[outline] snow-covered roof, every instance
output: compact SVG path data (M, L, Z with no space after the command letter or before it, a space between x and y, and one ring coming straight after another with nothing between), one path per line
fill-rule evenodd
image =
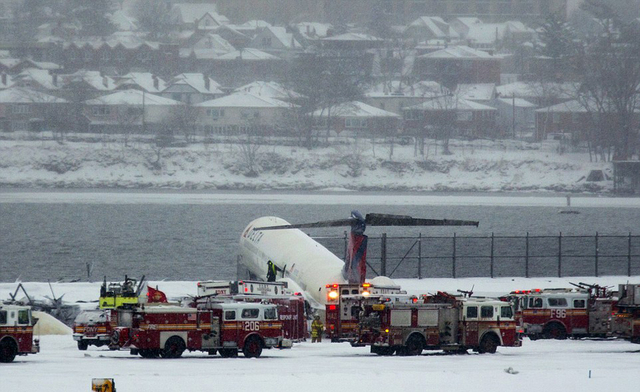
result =
M440 17L432 16L423 16L410 23L405 30L406 31L412 28L421 27L426 28L437 38L445 39L446 38L458 38L458 34L452 29L450 29L449 24Z
M524 99L520 98L498 98L498 102L499 101L510 106L512 106L524 108L534 108L538 106Z
M307 39L314 40L312 39L326 38L329 30L333 29L333 25L327 23L307 22L301 22L296 25L301 35Z
M206 101L195 105L196 107L213 108L291 108L296 106L273 98L263 96L259 96L251 93L243 92L240 92L212 100Z
M232 60L241 59L247 61L270 60L279 60L280 58L276 56L270 54L253 48L246 48L241 50L237 50L226 54L221 55L216 58L219 60Z
M166 88L166 83L160 78L151 73L146 72L131 72L119 78L116 82L117 87L126 86L136 85L148 92L153 93L158 93L162 91Z
M26 65L33 65L32 69L33 68L37 68L43 70L57 70L62 68L61 66L55 63L51 62L45 62L35 61L30 59L26 59L20 62L22 63L23 62L28 64Z
M412 110L435 111L447 110L468 111L496 111L496 108L460 98L456 98L454 95L449 97L442 97L431 99L414 106L404 108L403 110Z
M273 26L268 26L263 30L270 32L284 47L289 49L302 48L302 46L294 37L292 33L288 33L285 27Z
M196 42L193 47L195 50L202 49L210 49L214 50L218 54L222 54L231 52L236 49L226 40L217 34L209 33L204 35L201 39Z
M460 97L464 99L476 101L488 101L494 98L496 89L495 83L480 83L476 84L459 84L455 93Z
M115 89L116 87L115 81L110 77L102 74L98 71L80 70L72 74L60 75L59 78L64 86L71 83L83 81L99 91L110 91Z
M0 103L66 103L67 101L63 99L38 91L26 88L16 87L12 87L7 89L0 91Z
M242 24L231 25L229 26L239 31L256 31L254 30L270 27L273 25L263 20L250 20Z
M369 34L348 32L343 34L328 37L321 39L324 41L369 41L374 42L381 41L381 39Z
M486 52L468 47L469 46L453 46L420 56L418 58L445 58L468 59L493 59L495 58Z
M113 48L121 46L127 49L136 49L142 46L147 46L152 49L159 49L159 43L145 40L139 33L128 31L121 32L117 32L108 37L88 37L64 43L64 49L72 47L81 48L88 46L96 50L100 49L101 47L106 46Z
M182 84L189 85L197 91L202 94L223 94L223 92L220 88L220 84L215 81L207 76L201 73L183 73L176 76L168 83L168 87L178 84ZM204 79L208 80L209 87L207 90L207 84Z
M317 110L313 113L314 116L323 117L333 116L346 117L383 117L396 118L400 116L398 114L383 110L358 101L352 101L332 106L329 110L325 108Z
M144 105L164 106L181 105L183 104L181 102L151 94L138 90L132 89L120 91L94 99L85 101L86 105Z
M301 98L302 95L292 90L286 88L280 84L275 82L256 81L238 88L233 91L238 92L243 92L250 93L255 95L278 99L294 99Z
M584 103L578 100L569 101L547 107L538 109L537 108L536 112L541 113L568 113L566 112L573 113L586 113L587 109Z
M21 61L20 59L12 58L0 58L0 64L5 67L9 69L13 68L16 65L22 62Z
M501 97L506 97L535 98L555 97L565 99L570 99L574 97L579 87L577 84L566 82L568 83L559 83L547 82L543 83L537 82L516 82L495 87L497 92Z
M34 83L38 84L44 88L50 90L54 90L60 88L54 82L54 78L48 70L42 69L31 68L27 68L14 77L14 81L18 84L26 84Z
M123 31L135 31L139 29L137 19L127 14L121 10L118 10L109 16L111 22L118 30Z

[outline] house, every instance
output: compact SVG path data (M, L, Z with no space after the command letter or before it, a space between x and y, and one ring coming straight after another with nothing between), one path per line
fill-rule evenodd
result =
M527 27L520 21L508 21L500 23L483 23L480 19L471 17L460 17L452 20L451 25L454 30L457 31L461 39L470 47L486 51L493 54L502 46L508 44L516 44L521 43L535 39L536 35L535 30Z
M573 100L577 95L579 86L577 83L535 82L515 82L509 84L501 85L496 87L498 97L505 98L521 98L533 103L539 107L548 107L556 104Z
M588 133L603 122L610 125L618 122L613 113L605 114L611 118L602 118L598 121L595 104L589 103L590 107L588 107L586 102L575 99L547 107L540 108L535 111L536 119L536 132L535 136L536 140L543 140L547 138L552 134L570 134L572 139L578 141L588 139Z
M509 137L523 139L529 139L533 138L535 132L536 114L536 105L528 101L521 98L497 98L492 104L498 111L496 120L496 124L501 134Z
M288 69L284 60L271 54L252 48L246 48L219 56L211 61L208 68L202 72L209 74L221 84L233 88L249 83L256 80L272 79L281 80L285 79Z
M352 101L325 108L319 109L312 113L316 121L314 128L318 134L349 136L371 137L376 136L390 136L397 135L399 131L401 116L397 114L374 107L358 101Z
M333 36L329 36L320 40L321 44L324 49L350 51L364 51L381 47L384 43L384 40L368 34L348 32L346 33Z
M42 131L47 130L60 129L65 126L66 118L65 117L67 100L65 100L34 89L18 87L12 87L0 91L0 129L4 132L29 131Z
M218 13L216 4L210 3L201 3L197 4L185 3L179 3L173 5L170 12L171 18L171 23L178 31L202 29L208 29L230 23L228 18Z
M45 70L33 68L28 68L13 77L14 85L20 87L24 87L43 91L58 90L60 87L60 83L58 74Z
M462 83L493 83L498 84L500 81L500 59L485 52L471 48L467 46L450 46L450 47L420 56L416 58L414 66L414 74L422 80L435 80L447 86L455 86Z
M432 99L415 106L404 108L404 131L412 134L421 135L425 134L431 137L436 137L440 134L446 133L452 136L475 138L495 137L500 136L496 128L496 108L459 98L452 94L452 95Z
M404 36L416 42L429 41L427 40L438 39L448 41L458 38L458 33L450 27L449 23L445 22L441 17L431 16L422 16L410 23L405 29L403 33Z
M286 31L285 27L279 27L267 26L258 32L249 45L251 48L255 48L260 50L280 57L284 59L292 58L296 53L302 51L303 47L295 38L293 34Z
M88 132L119 133L146 133L159 131L170 121L175 112L184 106L181 102L151 94L135 89L119 91L93 99L85 101L84 114L88 121Z
M367 104L396 114L402 116L404 107L414 106L428 99L430 99L451 93L448 90L436 82L432 81L423 81L408 85L399 81L390 81L381 83L372 87L372 88L365 92L363 102Z
M290 134L291 130L287 126L287 119L296 105L265 96L260 96L245 92L237 92L230 95L194 105L198 112L198 120L199 128L205 136L210 136L215 134L230 135L249 133L254 133L259 135Z
M158 94L165 90L167 86L165 81L154 74L147 72L131 72L116 79L116 89L121 90L136 89L144 91L148 93Z
M309 22L300 22L295 25L300 35L308 42L316 41L316 40L328 37L330 33L334 28L332 24L327 23Z
M118 31L139 31L139 25L137 19L129 15L122 10L118 10L107 16Z
M224 92L220 89L220 85L215 81L206 75L199 73L184 73L176 76L167 83L167 87L162 91L161 96L185 103L191 105L207 101L223 96Z
M17 63L12 66L8 71L13 74L18 74L27 69L35 69L48 71L54 73L59 71L63 68L60 65L50 62L35 61L30 59L22 59Z

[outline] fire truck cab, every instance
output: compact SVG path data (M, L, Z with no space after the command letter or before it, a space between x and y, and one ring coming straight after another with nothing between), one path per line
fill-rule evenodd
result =
M521 342L517 332L511 304L503 301L486 299L463 299L450 296L442 298L425 297L421 303L382 300L364 301L363 312L359 325L358 344L371 345L371 352L380 355L418 355L425 349L464 352L470 349L483 353L495 353L498 346L520 346Z
M327 303L325 308L326 332L332 342L337 342L344 341L355 342L358 330L359 314L361 310L361 301L363 297L386 295L406 295L406 291L402 291L399 286L381 286L368 283L361 284L326 284L327 296Z
M111 310L89 310L81 312L75 319L73 326L73 338L77 343L79 350L87 350L88 346L93 345L100 347L109 344L112 330L111 325Z
M517 299L517 312L516 317L520 324L524 333L532 339L544 338L563 339L567 337L596 336L606 336L609 330L609 320L614 301L608 297L597 298L591 295L589 291L582 289L562 288L558 289L538 289L512 292Z
M33 328L37 322L37 318L32 317L31 308L27 306L11 305L0 304L0 363L8 363L13 361L17 355L21 355L34 354L39 352L39 340L33 340Z
M118 309L118 326L112 336L112 344L121 347L129 347L133 356L139 354L146 359L160 356L164 358L179 358L185 350L194 351L207 351L211 356L219 352L222 357L236 356L239 350L247 357L260 357L263 348L279 347L284 348L291 347L291 342L282 338L282 324L278 319L277 307L271 304L232 302L209 302L194 308L161 305L144 307L139 309Z

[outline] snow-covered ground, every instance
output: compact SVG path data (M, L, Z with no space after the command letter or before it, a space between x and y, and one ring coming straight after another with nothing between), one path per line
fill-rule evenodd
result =
M321 391L332 390L417 391L427 390L440 391L578 391L637 390L640 361L640 346L617 340L599 340L531 341L526 338L521 348L500 347L496 354L445 355L426 351L419 357L379 357L369 353L369 348L354 348L346 344L324 342L320 344L301 343L288 350L266 350L259 359L209 357L202 352L186 353L179 359L146 359L102 348L91 347L85 352L78 351L75 342L68 336L41 336L41 350L39 354L16 358L15 363L0 365L0 388L3 392L47 390L52 391L89 391L92 378L114 377L119 392L146 390L161 391L196 391L219 390L250 391ZM640 276L619 277L524 278L490 278L402 280L396 281L409 291L415 293L474 288L477 295L495 295L522 288L569 287L569 282L581 281L612 286L626 282L640 282ZM52 283L57 296L65 292L65 301L96 300L100 283ZM173 298L195 293L195 282L151 282ZM26 282L25 286L31 295L38 297L49 294L48 283ZM16 283L0 283L0 298L5 298L15 289Z
M534 144L510 141L451 141L452 155L441 155L435 145L429 145L424 156L417 155L413 144L394 146L392 157L388 144L371 144L371 140L360 140L357 144L341 145L310 150L299 147L266 145L254 150L242 144L194 144L187 147L162 149L157 166L157 152L149 144L132 142L126 147L120 142L98 143L13 140L1 140L0 145L0 185L16 187L99 188L136 188L300 190L323 190L448 191L519 191L606 192L612 189L612 181L592 183L584 181L591 170L602 170L611 175L611 163L591 162L587 153L557 153L557 141Z

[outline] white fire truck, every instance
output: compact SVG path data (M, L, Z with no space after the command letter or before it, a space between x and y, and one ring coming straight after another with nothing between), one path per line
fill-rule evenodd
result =
M399 286L385 286L375 285L368 283L361 284L326 284L327 296L327 303L325 307L325 327L327 336L334 342L345 341L354 341L357 335L358 329L359 314L361 310L361 298L373 295L406 295L406 291L402 291Z
M605 337L609 334L610 316L617 302L605 288L595 285L587 285L582 283L575 288L559 288L524 290L513 291L510 296L516 300L516 318L524 333L534 340L539 338L558 339L564 339L568 337Z
M640 343L640 284L620 284L618 292L618 301L616 311L612 313L611 328L612 335L618 337L626 339L634 343Z
M114 330L111 344L113 348L130 348L131 354L149 358L157 357L170 358L180 357L185 350L194 351L199 350L214 355L218 352L224 357L236 356L239 350L247 357L259 357L263 349L276 347L285 348L291 347L291 341L283 338L282 323L278 319L277 307L271 304L231 302L211 302L199 304L197 308L164 305L146 306L130 309L122 308L117 311L117 326Z
M413 299L409 302L402 300L389 300L389 298L368 298L363 301L357 338L355 345L370 345L373 353L380 355L419 355L424 349L457 352L464 352L471 349L480 353L495 353L498 346L506 346L517 347L521 346L520 337L516 330L512 304L497 299L465 298L454 297L446 293L440 292L433 296L424 296L420 299Z
M305 340L308 334L305 301L303 296L299 293L292 293L284 282L242 281L208 281L198 283L198 297L196 303L206 301L212 297L216 299L250 302L263 302L275 304L278 308L278 316L283 325L283 337L295 342Z
M0 363L8 363L13 361L17 355L21 355L34 354L39 352L39 340L33 340L33 330L34 326L37 322L37 318L32 317L31 308L27 306L11 305L5 305L0 303Z
M109 344L111 338L112 328L110 319L112 310L103 310L98 309L94 310L87 310L82 312L75 318L73 326L73 338L77 343L79 350L87 350L88 346L93 345L99 347Z

